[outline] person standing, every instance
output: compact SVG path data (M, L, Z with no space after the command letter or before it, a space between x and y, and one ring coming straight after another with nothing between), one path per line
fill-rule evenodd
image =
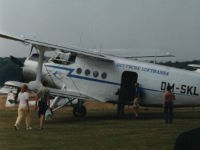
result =
M171 91L171 88L168 84L167 89L168 90L164 93L164 97L163 106L165 117L165 123L169 123L172 124L173 122L173 101L175 100L175 96L174 95Z
M116 93L116 95L118 95L117 110L117 117L120 118L124 117L124 113L125 109L124 111L125 102L127 101L127 94L128 96L126 89L127 88L121 87Z
M38 90L37 95L35 106L36 111L38 107L39 108L38 111L38 115L40 119L40 128L41 130L44 129L44 124L45 114L47 109L50 109L50 102L49 95L49 91L50 90L46 89L45 85L46 87L46 82L43 82L43 86Z
M136 118L138 118L139 112L139 105L141 93L141 90L139 86L139 83L136 82L135 84L136 92L135 90L135 95L133 103L133 110Z
M25 116L26 120L26 128L27 130L31 130L33 128L30 125L30 115L29 100L29 95L27 91L28 89L27 85L23 85L21 89L21 90L18 95L17 100L19 102L18 111L18 116L14 126L15 130L18 130L21 122L24 116Z

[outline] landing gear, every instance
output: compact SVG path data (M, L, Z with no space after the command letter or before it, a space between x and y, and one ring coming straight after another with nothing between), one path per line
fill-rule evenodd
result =
M87 112L85 106L84 106L82 101L80 100L78 100L78 103L74 106L73 111L73 115L78 118L81 118L85 117Z
M85 106L82 105L80 108L78 106L74 106L73 111L74 116L78 118L81 118L85 117L87 112Z

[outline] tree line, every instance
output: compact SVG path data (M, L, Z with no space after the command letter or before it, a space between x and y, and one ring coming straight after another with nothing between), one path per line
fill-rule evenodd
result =
M11 61L11 59L9 57L3 58L0 57L0 86L1 86L5 83L3 82L10 81L21 81L22 79L22 67L21 69L18 65ZM25 60L25 59L26 58L19 58L19 62L20 60L23 64Z

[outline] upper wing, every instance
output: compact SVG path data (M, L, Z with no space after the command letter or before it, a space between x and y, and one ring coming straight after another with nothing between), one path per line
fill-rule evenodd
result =
M16 41L21 42L28 45L29 44L30 44L35 47L39 49L51 50L55 50L57 49L62 51L63 52L69 52L73 53L77 55L82 55L88 57L90 57L98 59L105 61L113 62L113 59L110 58L105 55L89 51L87 49L77 48L79 47L66 46L62 46L45 42L43 42L26 38L22 37L11 36L11 35L0 33L0 37L3 38Z
M68 46L62 46L46 42L43 42L27 38L23 37L24 36L19 37L6 34L0 33L0 37L3 38L16 41L21 42L25 44L30 44L34 47L38 48L38 49L42 48L46 50L55 50L57 49L62 51L63 52L69 52L73 53L77 55L82 55L86 57L89 57L101 60L103 61L114 62L114 58L113 57L116 57L130 59L143 58L168 57L173 57L175 56L170 54L152 55L138 55L134 54L134 56L119 56L111 54L104 54L92 51L88 49L78 48L80 47ZM111 55L112 57L110 57Z

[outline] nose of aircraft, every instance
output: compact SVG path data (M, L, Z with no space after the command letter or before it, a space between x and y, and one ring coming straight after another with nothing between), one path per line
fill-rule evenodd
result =
M34 60L33 61L31 57L30 57L26 59L24 63L23 70L23 74L22 72L23 78L23 80L27 81L31 81L35 80L36 76L36 73L38 62Z

